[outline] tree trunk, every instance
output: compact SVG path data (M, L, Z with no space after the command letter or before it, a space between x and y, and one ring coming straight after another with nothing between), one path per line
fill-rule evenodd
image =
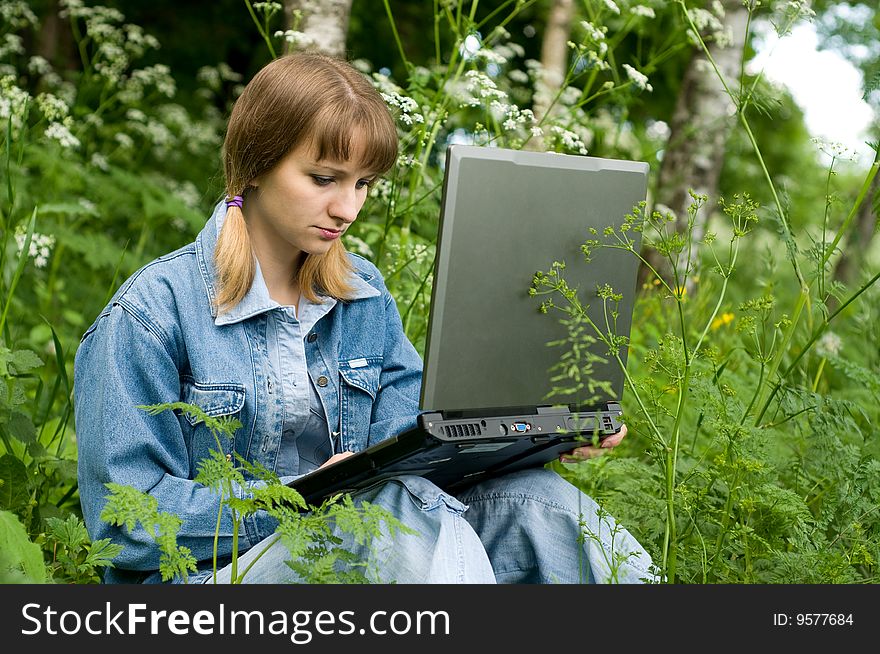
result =
M874 234L877 222L877 208L880 203L880 173L874 178L855 218L855 224L851 229L846 239L846 243L834 269L833 279L847 286L856 280L857 275L863 263ZM832 311L839 302L831 295L826 303Z
M63 71L78 69L80 63L69 25L59 17L59 5L54 1L49 3L44 13L40 17L40 24L39 31L36 36L36 53L48 61L55 70Z
M541 119L548 110L552 100L558 92L568 70L569 49L567 44L570 38L571 26L574 15L574 0L553 0L544 32L541 51L541 74L536 83L533 106L533 111L537 120Z
M688 225L688 208L693 203L689 189L710 199L696 217L691 244L690 259L695 269L697 248L706 231L707 220L715 206L726 142L735 122L735 104L726 92L703 50L696 50L686 70L670 125L670 135L658 175L654 209L665 213L667 208L677 217L676 228L685 233ZM741 0L722 0L725 11L724 26L732 30L732 42L723 47L714 42L708 44L708 49L730 88L737 88L741 62L745 41L748 12ZM671 274L668 263L653 249L644 254L652 266L667 279ZM639 281L644 282L650 272L643 265ZM693 291L691 275L688 290Z
M346 40L351 9L352 0L285 0L285 19L287 23L287 29L291 29L296 25L293 21L293 11L297 10L301 11L301 18L296 28L305 34L305 46L316 49L331 56L346 57Z

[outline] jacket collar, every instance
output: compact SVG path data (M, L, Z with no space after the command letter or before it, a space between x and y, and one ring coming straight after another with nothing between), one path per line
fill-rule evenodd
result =
M221 200L215 207L211 217L196 239L195 243L198 265L209 301L212 316L216 326L233 324L280 306L270 297L262 275L258 261L256 261L256 274L251 287L239 303L219 316L216 305L217 289L216 271L214 265L214 252L218 238L226 213L225 203ZM353 290L351 301L382 295L380 291L368 283L372 276L355 269L351 274L348 281ZM325 296L319 296L319 305L334 305L337 300Z

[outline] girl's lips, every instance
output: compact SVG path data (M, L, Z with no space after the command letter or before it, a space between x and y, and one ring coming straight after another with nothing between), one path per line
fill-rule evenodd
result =
M342 230L336 230L319 227L317 227L323 238L330 240L338 238L342 234Z

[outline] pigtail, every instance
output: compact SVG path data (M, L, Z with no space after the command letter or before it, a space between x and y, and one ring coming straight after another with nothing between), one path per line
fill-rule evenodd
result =
M221 312L238 304L250 288L256 273L256 267L249 235L241 206L241 196L234 196L234 198L228 197L226 217L219 235L214 254L216 273L219 289L216 301L217 308Z
M319 302L316 291L320 290L323 294L342 300L349 298L353 292L353 288L347 280L354 270L343 244L338 240L333 243L325 254L319 255L310 254L305 257L299 269L298 276L298 283L303 296L313 302Z

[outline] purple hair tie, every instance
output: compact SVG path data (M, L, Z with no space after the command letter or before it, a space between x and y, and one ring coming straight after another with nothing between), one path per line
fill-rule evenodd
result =
M227 208L232 207L230 206L235 206L241 209L243 204L243 199L241 195L237 195L231 198L228 195L226 199L226 204Z

